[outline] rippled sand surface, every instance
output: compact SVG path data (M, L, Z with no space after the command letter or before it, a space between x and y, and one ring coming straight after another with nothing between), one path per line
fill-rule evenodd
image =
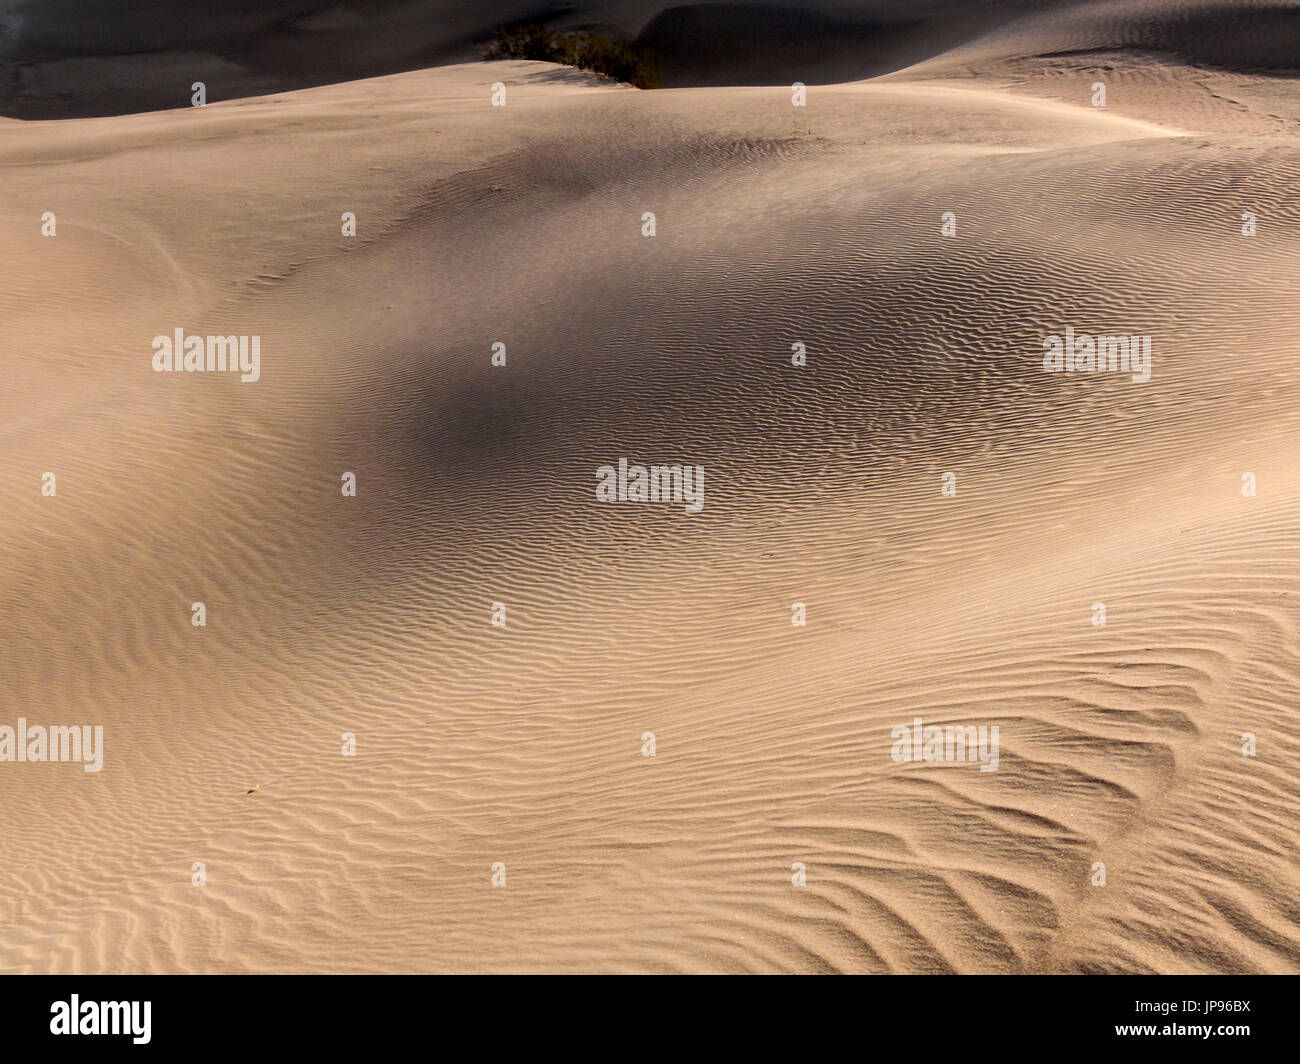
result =
M541 63L468 64L166 112L58 122L0 121L4 389L0 389L0 659L6 724L103 725L105 766L0 763L0 970L19 972L491 971L626 972L1297 972L1300 964L1296 823L1300 810L1300 374L1299 88L1264 73L1192 68L1080 17L1066 26L1029 19L884 79L808 87L807 107L792 108L789 85L637 91ZM261 377L153 372L151 339L175 330L261 336ZM596 501L597 467L619 461L703 466L705 508ZM1044 373L1042 340L1065 331L1150 335L1152 375ZM896 762L892 729L924 723L999 728L999 764Z

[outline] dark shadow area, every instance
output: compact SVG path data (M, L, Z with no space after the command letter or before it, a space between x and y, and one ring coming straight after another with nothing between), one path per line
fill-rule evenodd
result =
M1300 8L1282 3L1230 4L1179 9L1143 5L1128 13L1065 0L797 0L664 6L663 0L493 0L472 5L459 0L166 0L0 0L0 116L27 119L92 117L190 106L193 82L204 82L208 102L287 91L480 59L501 27L535 23L562 34L627 39L657 65L664 87L841 82L880 75L926 60L1028 14L1048 16L1040 35L1051 41L1054 9L1062 10L1060 47L1073 52L1142 49L1225 70L1291 72L1300 69Z

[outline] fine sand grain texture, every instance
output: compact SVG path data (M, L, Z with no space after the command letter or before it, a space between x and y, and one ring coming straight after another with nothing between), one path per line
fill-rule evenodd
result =
M1297 36L1289 4L997 5L943 24L927 53L908 30L905 66L868 80L808 85L806 107L791 106L790 72L646 92L539 62L468 63L187 107L62 121L1 120L0 667L4 724L102 725L104 767L0 762L0 972L1300 972L1300 658L1300 90L1254 35L1223 32L1239 14ZM1045 372L1043 338L1066 331L1151 336L1151 376ZM597 468L620 461L703 466L705 506L597 502ZM175 331L260 337L260 375L154 372L152 338ZM895 761L891 730L914 722L999 728L998 764ZM629 4L613 23L639 33L662 12ZM823 28L849 5L819 6ZM681 34L680 10L654 32Z

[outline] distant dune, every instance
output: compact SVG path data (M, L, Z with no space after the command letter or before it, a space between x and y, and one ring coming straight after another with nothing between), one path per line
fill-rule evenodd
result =
M1300 10L1295 3L1262 3L1257 0L1155 0L1082 3L1072 0L793 0L673 5L657 0L589 0L551 5L505 0L467 6L457 0L382 0L324 5L288 0L214 4L209 0L172 0L163 19L153 7L131 0L87 10L81 0L7 0L0 8L0 115L23 119L101 116L185 106L194 80L205 82L211 101L272 93L476 59L499 26L522 21L546 22L560 29L588 29L633 38L656 57L669 86L843 82L889 73L975 42L983 59L1083 50L1142 48L1228 69L1290 71L1300 67Z
M1299 972L1300 658L1299 86L1280 76L1295 9L1259 4L864 5L669 9L628 0L600 18L659 47L678 88L644 92L548 63L465 62L358 80L384 69L461 57L493 24L537 11L503 3L452 19L451 4L306 10L283 3L157 13L124 3L90 22L59 2L7 8L7 116L168 109L66 121L0 121L1 347L0 663L7 697L1 722L103 725L104 766L0 763L0 972ZM598 468L623 459L704 467L705 506L597 502ZM1149 337L1151 375L1044 372L1044 340L1070 330ZM155 336L259 336L261 377L154 371ZM895 730L925 724L1000 730L998 765L897 760ZM189 107L189 82L207 77L212 104ZM802 63L808 105L790 105Z

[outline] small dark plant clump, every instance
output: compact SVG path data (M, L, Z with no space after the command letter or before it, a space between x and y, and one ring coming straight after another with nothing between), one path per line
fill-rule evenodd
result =
M514 58L547 61L571 66L601 74L643 89L659 88L661 84L660 73L652 57L625 39L616 39L588 32L554 32L537 23L501 28L483 57L487 60Z

